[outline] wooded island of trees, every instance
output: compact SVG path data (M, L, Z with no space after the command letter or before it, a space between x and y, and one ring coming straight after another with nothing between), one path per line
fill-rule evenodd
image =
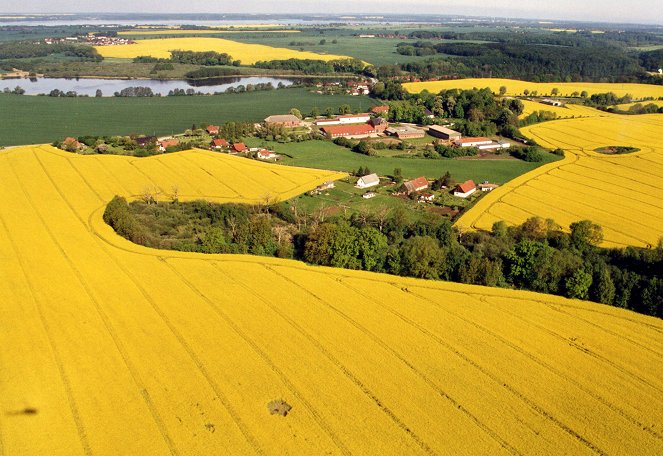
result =
M380 272L429 279L435 279L490 286L523 289L594 301L630 309L645 314L663 317L663 242L653 249L607 249L598 247L603 238L601 227L587 220L573 223L568 234L552 220L533 217L519 226L509 227L503 222L496 222L491 232L458 232L447 219L431 214L415 220L407 210L381 210L323 219L298 209L296 202L260 205L216 204L202 201L186 202L156 202L147 194L145 199L128 203L123 197L115 197L106 208L103 219L122 236L136 243L154 248L211 253L241 253L299 259L313 264Z

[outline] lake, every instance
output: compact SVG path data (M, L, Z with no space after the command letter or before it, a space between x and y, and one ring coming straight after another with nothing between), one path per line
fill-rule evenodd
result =
M96 90L101 90L103 96L109 97L125 88L138 86L151 88L154 94L168 95L169 91L176 89L192 89L198 92L209 94L217 92L223 92L232 87L271 83L276 88L280 82L286 86L292 85L296 80L284 78L264 77L225 77L197 81L177 80L108 79L68 78L11 79L0 80L0 91L6 87L13 89L17 86L22 87L27 95L47 94L56 89L65 92L74 91L79 95L95 96Z

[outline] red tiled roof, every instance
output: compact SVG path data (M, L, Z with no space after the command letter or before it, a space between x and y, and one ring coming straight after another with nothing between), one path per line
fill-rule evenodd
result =
M211 134L215 134L218 133L220 127L218 126L212 125L208 125L206 131Z
M417 177L417 178L410 181L405 182L405 186L409 191L414 192L428 188L428 181L425 177L421 176L422 177Z
M246 145L243 143L236 143L234 144L233 145L233 149L238 152L240 152L244 151L248 149Z
M170 146L174 146L179 144L179 140L172 138L173 139L169 139L161 141L160 140L160 145L165 148L169 147Z
M368 124L359 124L357 125L335 126L328 126L321 129L326 133L332 136L348 136L370 134L375 132L374 127Z
M464 144L464 143L485 142L492 142L492 140L488 138L484 137L466 137L458 140L458 142Z
M456 190L457 191L461 193L466 193L476 188L476 186L473 180L469 180L457 185Z
M229 143L224 139L213 139L212 144L213 146L218 147L228 147L229 145Z

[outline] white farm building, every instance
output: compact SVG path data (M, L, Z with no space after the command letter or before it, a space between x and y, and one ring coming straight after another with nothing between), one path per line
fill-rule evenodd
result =
M358 181L357 182L356 187L361 188L367 188L375 186L379 184L380 180L377 174L373 173L365 176L360 177Z

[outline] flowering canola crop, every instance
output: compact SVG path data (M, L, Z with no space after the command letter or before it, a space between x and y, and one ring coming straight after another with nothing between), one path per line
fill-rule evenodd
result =
M663 116L658 114L646 115L612 115L603 113L601 117L592 117L558 120L537 124L521 129L522 133L547 148L562 148L566 154L563 160L545 165L519 177L487 195L457 221L459 227L489 229L496 220L517 224L532 216L551 218L564 227L575 221L589 219L603 226L606 246L655 246L663 233L663 204L659 201L663 188ZM594 150L611 146L625 146L637 148L639 152L621 155L605 155Z
M258 61L282 60L287 59L300 59L329 60L350 58L346 56L327 54L321 54L305 51L300 51L284 48L280 48L256 44L248 44L220 38L204 37L184 37L180 38L170 38L137 40L135 44L104 46L94 46L101 56L113 58L133 58L141 56L149 56L157 58L170 58L172 50L181 50L199 52L212 51L229 54L233 59L238 60L245 65L251 65Z
M538 83L508 79L486 78L470 78L466 79L406 83L402 86L411 93L418 93L426 89L432 93L437 93L442 90L453 89L468 89L489 87L495 93L499 93L501 87L507 87L506 95L515 96L524 96L526 89L530 95L536 90L538 96L551 96L553 89L558 88L558 96L578 96L585 90L590 97L592 94L613 92L620 97L629 94L635 99L642 99L648 97L658 98L663 96L663 86L659 85L628 83L590 83L586 82L566 83L555 82L551 83Z
M0 347L0 453L6 455L402 454L663 454L663 371L663 322L620 309L545 295L309 266L293 261L237 255L211 255L155 250L133 244L115 234L101 219L106 204L115 195L138 196L148 187L165 197L177 186L180 199L204 198L216 201L261 201L267 194L284 199L342 174L270 165L201 150L138 159L119 156L83 156L61 152L49 146L25 147L0 152ZM270 415L267 404L282 399L293 407L287 417ZM606 172L619 167L609 159Z

